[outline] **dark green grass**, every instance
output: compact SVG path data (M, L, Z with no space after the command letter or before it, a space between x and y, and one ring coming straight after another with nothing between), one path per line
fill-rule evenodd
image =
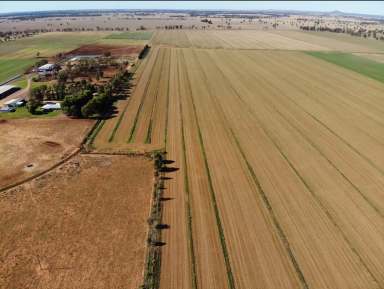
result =
M366 58L354 55L348 53L334 52L305 52L308 54L315 57L322 59L326 61L356 72L384 83L384 63L380 63Z
M152 36L152 32L148 31L142 31L138 32L124 32L116 34L111 34L105 37L107 39L119 39L138 40L149 40Z

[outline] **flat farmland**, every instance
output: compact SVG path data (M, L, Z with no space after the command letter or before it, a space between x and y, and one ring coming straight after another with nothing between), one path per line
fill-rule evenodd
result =
M76 155L64 164L44 175L30 182L1 193L0 198L0 249L0 288L114 288L138 289L143 281L143 272L146 249L147 224L154 178L153 161L141 157L98 155Z
M2 153L2 160L0 166L0 187L1 189L12 184L22 181L46 170L65 159L74 153L79 150L82 140L95 122L92 120L82 120L70 119L62 115L53 118L41 119L11 119L7 120L3 119L0 122L0 150Z
M334 50L329 44L308 40L289 41L291 34L283 35L262 31L257 35L247 31L161 31L153 36L151 50L136 72L134 90L117 117L106 120L93 144L96 151L147 150L164 149L172 167L165 180L163 223L170 226L162 232L163 240L160 283L161 289L178 288L252 288L269 289L282 288L347 289L351 288L376 289L384 287L384 133L383 84L362 74L312 56L304 51ZM372 49L337 39L332 45L353 45L347 49Z
M333 35L337 33L314 33L292 30L272 30L268 31L254 30L238 30L234 31L222 30L213 30L199 31L189 30L183 31L173 30L169 31L157 31L151 40L153 44L162 46L188 48L188 47L199 48L245 49L270 50L287 50L310 51L334 51L372 53L381 53L384 47L382 41L364 39L343 35Z

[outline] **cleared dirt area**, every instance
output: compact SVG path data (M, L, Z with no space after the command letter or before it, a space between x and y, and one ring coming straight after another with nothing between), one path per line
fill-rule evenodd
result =
M52 171L28 183L2 193L0 197L0 288L13 288L17 289L34 288L118 288L137 289L142 282L145 254L148 216L153 185L153 161L139 157L96 155L79 155Z
M106 45L98 44L87 44L89 45L84 45L80 47L66 53L66 55L102 55L109 52L113 56L125 56L138 55L144 46L138 46L140 45L134 46L129 46L131 45L121 46Z
M247 288L376 289L384 287L384 193L384 117L383 102L384 85L361 74L294 50L311 49L307 44L314 38L314 45L324 45L325 49L371 49L339 39L329 43L309 34L300 49L296 41L290 43L287 37L272 33L264 49L251 49L253 38L235 41L236 35L225 35L233 32L182 32L168 31L153 38L155 44L136 77L137 84L124 113L120 113L120 122L108 120L93 144L110 149L164 147L175 170L167 174L163 220L170 227L161 234L165 244L162 248L162 267L160 285L161 289L196 288ZM106 138L111 127L115 131L114 139ZM273 39L278 40L281 49L274 49ZM192 48L194 42L208 48ZM208 37L217 33L221 39Z
M84 137L91 127L94 121L88 120L80 120L70 119L63 116L53 119L28 119L6 120L0 120L0 150L2 159L0 165L0 188L4 187L32 176L45 170L62 160L78 149Z

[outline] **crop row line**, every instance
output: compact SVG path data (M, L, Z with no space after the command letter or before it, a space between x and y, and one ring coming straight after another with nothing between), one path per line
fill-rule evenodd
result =
M165 130L164 133L164 147L168 146L167 145L168 128L169 118L169 101L170 95L169 97L170 91L170 79L171 61L172 57L170 55L169 72L168 78L167 91L166 109Z
M299 108L306 114L308 115L325 128L340 140L352 150L366 161L380 173L380 174L384 176L384 170L383 170L379 167L371 160L367 157L361 153L353 146L343 138L340 136L333 130L311 113L308 111L301 105L291 97L287 95L287 98ZM296 86L296 88L300 90L300 86ZM251 57L247 57L253 61L254 61ZM268 81L265 78L264 81Z
M129 137L127 142L130 143L134 142L133 141L136 128L139 116L149 87L150 81L152 77L154 69L152 68L151 69L150 74L144 90L142 99L141 99L139 107L136 113L135 119L134 120L133 125L131 129ZM158 56L159 52L159 50L156 50L156 56L155 62L153 67L154 67L159 60Z
M317 202L332 223L339 232L352 251L366 269L376 283L379 284L377 280L367 266L357 251L353 246L345 234L334 219L331 214L326 207L321 201L317 195L303 177L298 171L282 150L280 146L278 145L260 120L250 107L242 100L243 103L246 108L254 117L257 121L259 126L273 144L278 151L281 156L282 156L289 166L311 194L316 202ZM239 93L231 86L233 91L237 94Z
M84 143L84 147L86 151L87 151L93 148L93 143L96 137L102 128L105 123L105 121L103 118L102 120L98 120L91 130L87 137L85 138Z
M328 163L356 190L371 207L382 217L384 216L380 211L378 207L366 196L341 170L329 159L327 157L323 152L309 137L304 134L283 115L276 107L276 106L270 103L269 99L263 98L265 103L269 103L271 108L277 113L309 143ZM349 144L344 141L335 133L328 127L314 116L307 111L300 105L289 96L286 98L290 101L306 114L324 127L334 135L343 141L343 143L349 145ZM356 153L361 156L359 152L355 150L352 150ZM264 81L269 82L265 78ZM250 110L251 113L254 114L254 112Z
M352 182L335 164L329 159L313 141L299 130L296 126L291 123L281 112L274 108L273 110L277 113L293 128L315 149L339 174L354 188L371 207L382 217L384 217L384 216L376 205Z
M192 265L191 267L192 273L192 288L197 289L196 261L194 249L192 221L191 193L190 194L189 183L188 170L186 156L186 151L185 136L184 127L183 112L182 103L183 102L179 101L179 106L181 118L180 117L181 125L182 146L183 154L183 158L184 180L184 187L187 197L187 225L189 245L191 257L191 261ZM178 82L179 80L179 74L178 76Z
M147 144L151 143L152 135L151 137L152 131L153 119L156 109L158 103L157 102L159 94L159 85L161 78L160 74L157 80L158 85L156 87L156 92L155 92L150 115L150 119L147 131L146 137L144 143ZM165 58L166 58L166 54L165 53L161 60L160 71L161 71L164 66Z
M122 120L124 116L130 101L130 99L128 99L127 103L124 108L124 109L120 115L116 124L113 129L111 134L108 140L108 142L112 142L114 138L118 128L119 127ZM127 81L129 82L132 77L132 74Z
M211 94L210 95L212 99L216 105L215 106L224 121L225 125L228 129L247 167L247 168L251 175L254 183L258 189L261 198L264 204L268 211L273 223L282 242L285 248L299 278L304 289L308 289L309 286L301 269L299 264L294 255L293 251L286 235L279 222L277 217L267 196L257 176L249 162L236 136L233 131L232 127L229 122L222 108L222 105L218 101L216 97ZM242 99L230 82L227 82L238 98L242 101ZM224 78L226 78L223 72L212 59L212 62Z
M230 264L229 255L226 243L223 226L221 221L220 214L217 203L214 189L211 175L206 152L199 122L197 114L196 106L194 102L192 92L190 97L192 104L194 117L196 122L198 133L200 145L202 152L206 171L208 179L209 189L211 196L213 205L220 238L222 248L226 267L229 287L232 289L236 288L233 275L231 266ZM190 85L190 81L186 72L186 74L188 81L186 82ZM184 55L182 53L183 57L184 59Z

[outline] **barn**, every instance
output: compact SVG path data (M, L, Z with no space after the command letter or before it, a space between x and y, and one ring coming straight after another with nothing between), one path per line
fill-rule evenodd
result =
M3 85L1 86L0 87L0 99L2 99L6 97L11 94L20 89L20 88L13 85Z
M55 64L45 64L45 65L38 67L37 71L38 71L39 74L45 75L50 74L54 71L55 67Z

